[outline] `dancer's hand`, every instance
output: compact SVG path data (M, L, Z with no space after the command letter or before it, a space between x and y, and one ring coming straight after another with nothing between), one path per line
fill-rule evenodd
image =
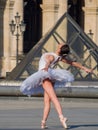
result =
M83 66L82 68L85 72L89 73L93 73L93 69L90 69Z

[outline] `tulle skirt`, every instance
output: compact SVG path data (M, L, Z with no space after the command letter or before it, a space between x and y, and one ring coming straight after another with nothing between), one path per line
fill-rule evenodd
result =
M54 84L54 88L63 87L65 87L67 82L71 82L75 79L74 78L73 74L66 70L62 69L49 69L48 72L44 70L40 70L30 76L25 80L23 82L20 88L20 91L25 95L31 95L40 91L43 91L42 87L41 87L43 80L47 79L47 78L51 80ZM59 84L60 82L60 86Z

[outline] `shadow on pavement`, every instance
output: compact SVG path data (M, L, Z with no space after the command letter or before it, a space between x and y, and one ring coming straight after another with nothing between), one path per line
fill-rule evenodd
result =
M68 129L73 129L81 127L98 127L98 124L82 124L78 125L72 125L68 126Z

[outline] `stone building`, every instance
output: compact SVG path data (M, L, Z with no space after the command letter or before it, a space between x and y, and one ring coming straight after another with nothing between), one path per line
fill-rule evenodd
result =
M90 30L93 35L92 39L98 46L98 35L97 37L98 31L98 0L0 0L0 77L5 77L7 73L11 71L16 65L17 55L17 36L13 36L11 32L9 23L10 24L12 20L15 20L16 13L18 12L20 17L20 21L23 20L26 24L26 29L23 36L22 34L21 36L21 32L19 32L20 37L19 35L18 46L18 57L21 59L25 54L29 52L29 51L40 39L50 28L50 27L54 25L57 20L66 12L68 12L73 18L88 35L89 31ZM15 31L15 35L18 33L16 32Z

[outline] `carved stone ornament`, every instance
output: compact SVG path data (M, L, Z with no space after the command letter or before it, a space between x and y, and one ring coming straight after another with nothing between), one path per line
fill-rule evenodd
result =
M9 5L11 7L13 7L15 2L15 0L10 0Z

